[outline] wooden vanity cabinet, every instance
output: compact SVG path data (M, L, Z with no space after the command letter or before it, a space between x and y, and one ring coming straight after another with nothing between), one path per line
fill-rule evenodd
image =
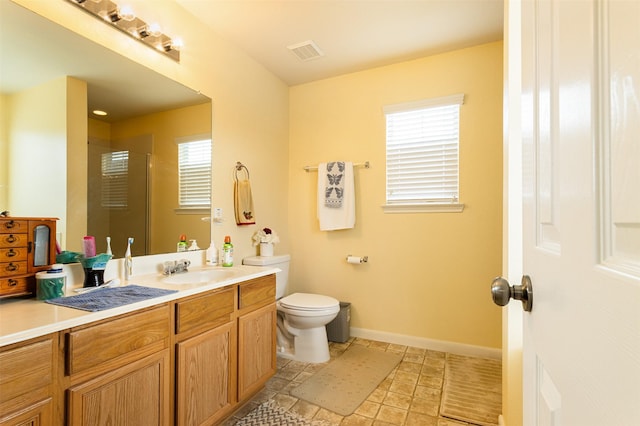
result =
M0 219L0 298L30 295L35 295L35 273L42 270L48 269L49 265L55 263L56 249L56 219L52 218L9 217Z
M65 333L66 355L65 369L68 381L67 394L67 424L71 426L86 425L128 424L143 425L171 425L171 360L169 349L171 331L170 310L168 303L159 306L109 319L98 323L72 329Z
M52 425L87 426L115 424L148 425L211 425L220 424L259 390L276 371L276 330L275 275L270 275L87 324L42 337L0 348L0 426Z
M176 333L176 381L175 416L177 425L210 425L218 422L231 412L236 401L235 394L235 364L236 354L235 297L236 287L232 286L189 298L183 299L175 303Z
M267 380L276 373L276 321L277 315L275 301L275 276L271 275L242 283L238 285L239 301L238 332L238 400L242 402L250 397L263 387Z
M176 302L176 425L207 425L218 424L263 387L266 382L276 372L276 332L275 275L259 278Z
M55 334L0 348L0 426L50 425L54 423L53 417L54 409L54 375L55 357L57 350L57 334Z

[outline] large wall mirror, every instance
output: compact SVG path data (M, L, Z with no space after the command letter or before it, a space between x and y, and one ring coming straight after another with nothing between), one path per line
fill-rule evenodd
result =
M1 1L0 17L1 88L3 113L0 119L2 140L0 160L0 210L8 210L14 216L47 216L62 217L58 228L65 234L60 237L66 250L81 251L83 235L95 235L99 252L106 250L106 238L110 237L114 257L122 257L128 237L134 237L133 255L156 254L175 251L181 233L206 248L210 238L210 208L180 209L178 202L178 148L180 141L211 138L211 100L188 88L58 25L10 1ZM80 128L82 133L79 137L86 146L77 146L82 155L74 155L74 148L68 142ZM58 109L67 109L61 125L46 123L54 116L60 116ZM79 109L84 112L75 125L71 118ZM97 109L109 112L105 117L91 115ZM121 177L123 158L126 158L126 180ZM159 55L158 60L170 60ZM79 183L77 176L87 181Z

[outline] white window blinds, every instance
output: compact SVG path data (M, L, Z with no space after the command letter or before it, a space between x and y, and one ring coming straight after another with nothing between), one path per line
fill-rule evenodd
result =
M197 208L210 207L211 203L211 139L203 140L182 141L178 143L179 191L179 204L180 208Z
M464 94L410 103L388 106L384 108L386 119L386 156L387 188L386 199L387 205L409 205L435 203L442 204L457 204L459 196L459 116L460 106L463 102Z
M101 178L102 182L101 193L101 204L103 208L124 208L128 206L128 167L129 151L116 151L101 154Z

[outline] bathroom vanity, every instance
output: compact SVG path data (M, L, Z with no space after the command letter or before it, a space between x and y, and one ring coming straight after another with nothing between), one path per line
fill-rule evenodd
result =
M136 284L152 287L176 289L177 293L99 312L88 312L57 306L34 300L5 300L0 307L0 425L97 425L101 424L188 425L208 425L220 423L257 392L276 371L276 334L275 269L244 267L233 267L234 273L219 281L179 285L166 284L160 276L134 280Z

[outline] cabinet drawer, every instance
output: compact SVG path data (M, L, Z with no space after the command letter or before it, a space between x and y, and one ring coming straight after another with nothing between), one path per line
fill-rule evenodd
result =
M0 276L5 277L20 275L26 274L28 273L27 266L27 261L19 261L17 262L4 262L0 263Z
M47 339L19 346L0 352L0 413L10 413L28 406L49 397L51 393L50 385L53 381L53 341L51 337Z
M0 234L11 233L28 233L28 220L18 220L10 219L4 218L6 219L0 219Z
M28 243L28 238L27 234L10 233L4 234L3 232L0 236L0 248L15 247L27 247Z
M12 262L27 261L28 252L27 251L27 247L11 247L7 248L0 248L0 262L4 263L7 262Z
M12 295L33 293L35 288L35 278L31 276L32 277L0 278L0 298L7 295Z
M275 301L276 288L275 285L275 274L248 281L239 285L239 309L243 309L251 306L258 307Z
M206 330L231 321L234 310L235 285L233 287L176 303L176 334L197 330Z
M134 358L128 358L127 355L139 352L143 354L155 352L168 347L168 340L170 332L168 306L164 305L153 309L116 318L103 323L78 330L73 330L68 333L68 345L67 358L68 374L72 375L117 359L124 365L132 359L138 359L138 355Z

